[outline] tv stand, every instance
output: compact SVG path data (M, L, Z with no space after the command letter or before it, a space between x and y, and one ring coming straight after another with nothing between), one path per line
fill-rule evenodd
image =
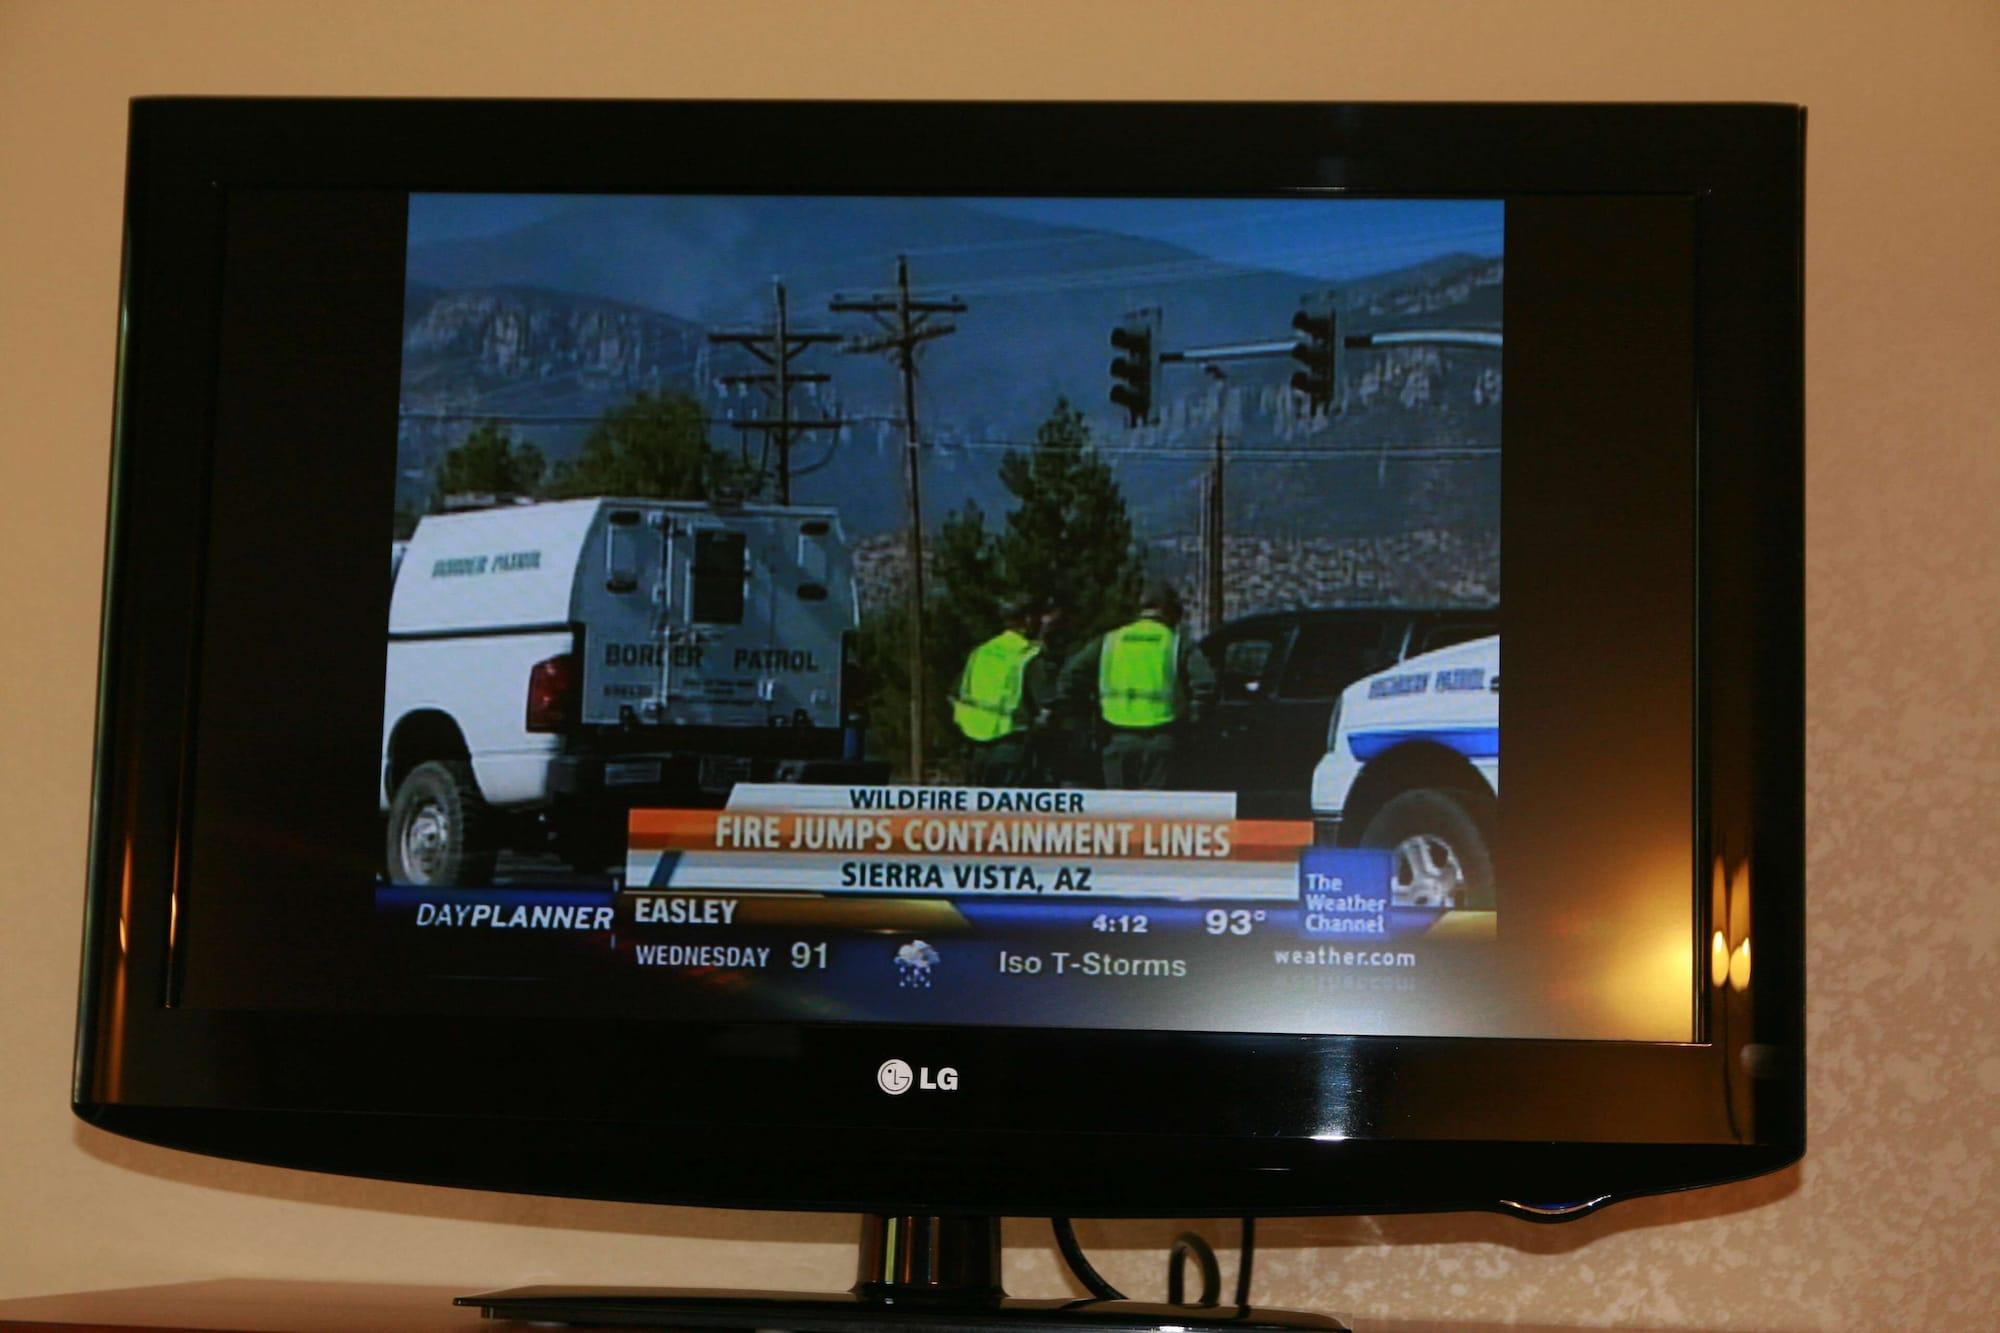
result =
M881 1329L976 1333L1043 1333L1056 1329L1116 1330L1123 1333L1164 1330L1345 1330L1337 1320L1307 1313L1228 1306L1201 1307L1125 1300L1011 1298L1002 1290L1000 1220L990 1216L865 1216L862 1223L857 1282L845 1293L801 1293L728 1290L528 1287L457 1298L456 1305L478 1307L489 1318L586 1325L690 1329L780 1329L800 1333L856 1333Z

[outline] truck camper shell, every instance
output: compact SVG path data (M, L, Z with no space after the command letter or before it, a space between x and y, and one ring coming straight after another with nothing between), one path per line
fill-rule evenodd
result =
M875 774L861 762L847 663L859 612L850 553L836 511L826 507L604 497L488 508L423 517L396 560L388 630L381 802L396 824L404 785L422 764L458 765L474 814L533 811L541 821L615 829L631 804L720 800L737 780L858 780ZM390 829L391 875L397 875L397 829Z

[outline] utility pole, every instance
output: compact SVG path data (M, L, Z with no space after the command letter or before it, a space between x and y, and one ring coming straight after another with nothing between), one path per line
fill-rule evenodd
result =
M832 332L792 330L789 323L786 289L781 280L773 278L774 317L772 325L762 330L728 330L709 333L709 343L740 345L772 369L763 372L722 376L722 384L756 384L771 400L776 413L771 417L734 422L739 429L761 430L777 455L777 499L780 504L790 504L790 455L795 436L809 430L835 429L844 423L837 419L793 419L789 394L793 385L827 383L828 374L793 371L792 361L813 344L841 342L841 335Z
M1159 349L1141 327L1129 323L1113 333L1113 345L1129 355L1113 365L1113 402L1125 407L1135 425L1149 413L1157 391L1151 369L1143 377L1144 393L1132 387L1140 356L1129 353L1135 346L1156 365L1198 364L1217 384L1217 420L1208 475L1204 485L1198 532L1204 566L1203 595L1204 632L1211 632L1222 622L1224 589L1225 500L1224 481L1229 386L1222 364L1289 356L1306 368L1293 376L1290 387L1307 398L1317 410L1334 411L1340 384L1339 351L1411 346L1498 349L1504 345L1498 330L1437 328L1340 335L1331 292L1308 294L1292 324L1301 337L1293 340L1270 340L1170 350Z
M945 299L913 297L910 289L907 257L897 256L896 291L859 300L835 296L828 305L831 311L869 314L880 328L874 336L848 340L843 350L853 353L889 352L902 377L905 448L905 481L909 510L907 549L909 565L908 598L909 615L910 763L912 781L922 783L926 752L926 705L924 681L925 598L924 549L920 459L915 404L916 351L922 343L956 332L956 326L933 317L966 312L968 306L956 297Z
M1202 529L1202 611L1209 622L1202 627L1203 634L1212 634L1222 623L1222 544L1224 529L1222 518L1222 463L1230 413L1230 376L1212 363L1202 367L1216 383L1216 447L1208 459L1208 509Z

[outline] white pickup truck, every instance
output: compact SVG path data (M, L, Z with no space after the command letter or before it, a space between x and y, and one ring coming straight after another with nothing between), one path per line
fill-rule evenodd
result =
M580 869L598 872L622 858L624 813L636 804L718 804L737 781L878 781L884 766L862 763L851 657L857 607L849 550L832 509L595 498L426 516L392 562L393 586L386 658L380 802L386 817L385 873L395 883L472 885L489 880L501 848L554 849Z
M1495 875L1491 848L1499 790L1499 637L1494 635L1417 656L1355 682L1342 693L1329 726L1326 753L1314 770L1311 789L1316 841L1321 845L1381 848L1396 853L1390 888L1397 905L1489 909L1495 906Z

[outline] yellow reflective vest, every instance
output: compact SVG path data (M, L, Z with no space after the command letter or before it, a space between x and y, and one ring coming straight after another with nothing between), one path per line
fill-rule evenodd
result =
M1026 669L1042 648L1015 630L1007 630L977 647L968 657L953 704L954 721L964 735L975 742L993 741L1023 728L1016 717L1022 702Z
M1101 714L1106 724L1127 729L1151 729L1174 722L1180 714L1180 703L1177 676L1178 640L1176 630L1157 621L1144 618L1105 634L1100 651L1098 689Z

